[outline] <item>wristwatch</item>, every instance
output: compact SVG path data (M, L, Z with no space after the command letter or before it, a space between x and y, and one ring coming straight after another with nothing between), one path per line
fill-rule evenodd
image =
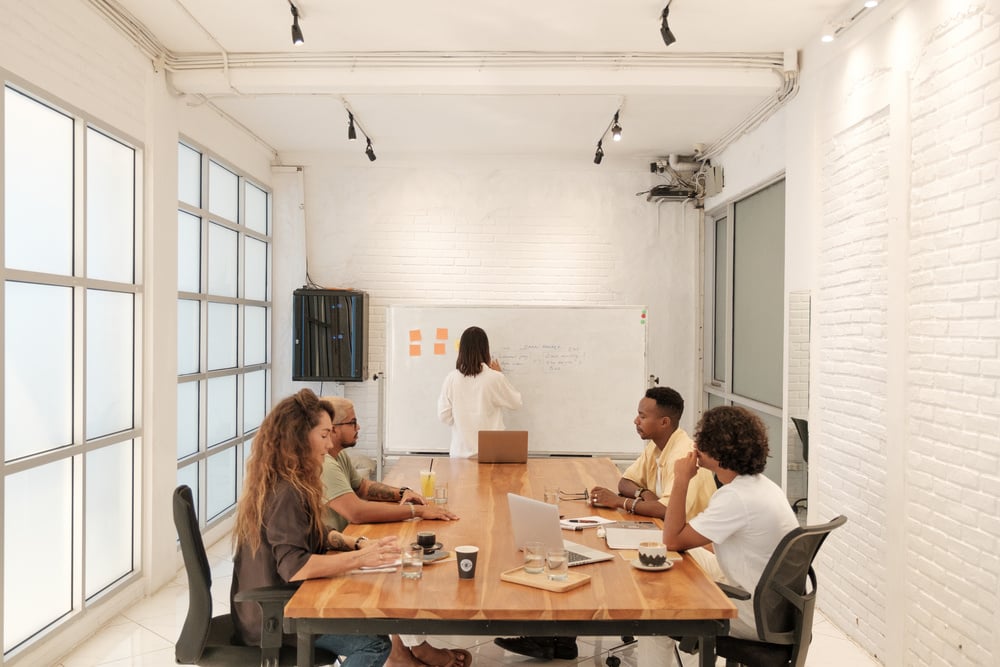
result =
M645 490L644 488L640 487L638 487L635 492L634 497L636 500L640 499L642 494Z
M401 501L405 495L405 492L408 491L413 490L409 488L411 487L405 487L405 486L399 488L400 498Z

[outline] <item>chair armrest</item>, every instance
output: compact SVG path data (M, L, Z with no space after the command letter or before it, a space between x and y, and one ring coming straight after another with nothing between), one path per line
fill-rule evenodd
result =
M294 585L263 587L241 591L234 596L234 600L238 602L257 602L262 604L279 602L284 606L296 591L298 587Z
M747 600L751 599L751 594L739 587L716 581L715 584L730 598L740 600Z

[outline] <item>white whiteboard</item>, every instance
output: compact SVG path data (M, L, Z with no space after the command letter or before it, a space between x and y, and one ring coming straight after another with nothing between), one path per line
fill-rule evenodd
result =
M586 454L635 457L642 447L633 425L638 403L647 388L646 355L646 309L641 306L578 307L512 306L388 306L386 326L387 348L383 453L449 452L450 428L437 419L437 400L445 377L455 366L459 337L468 326L479 326L487 332L492 355L499 359L504 372L523 398L522 409L504 412L506 429L529 431L529 454Z

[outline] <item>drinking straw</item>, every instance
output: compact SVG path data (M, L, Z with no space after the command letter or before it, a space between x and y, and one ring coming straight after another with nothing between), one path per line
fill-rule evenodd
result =
M429 472L433 470L434 459L432 456L429 468Z

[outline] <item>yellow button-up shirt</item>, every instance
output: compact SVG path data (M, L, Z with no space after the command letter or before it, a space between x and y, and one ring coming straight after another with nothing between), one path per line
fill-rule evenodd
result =
M623 477L632 481L641 487L654 491L663 505L668 504L674 478L674 462L693 451L693 441L683 429L677 428L661 451L657 447L654 442L648 440L642 455L625 470ZM711 472L705 469L700 469L689 485L686 500L686 515L688 520L704 510L716 488L714 478Z

